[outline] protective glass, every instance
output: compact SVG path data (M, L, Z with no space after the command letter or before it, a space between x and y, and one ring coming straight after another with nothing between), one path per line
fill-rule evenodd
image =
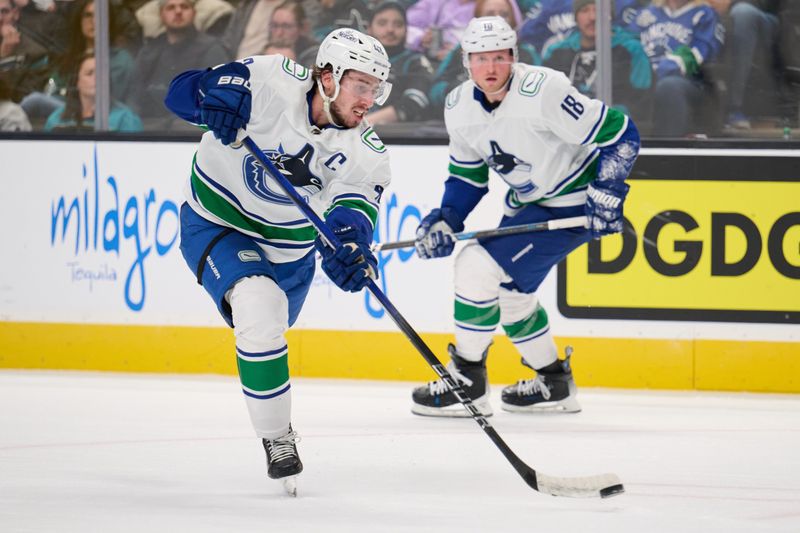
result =
M373 100L376 104L381 105L386 101L391 91L392 83L381 81L376 84L367 83L356 79L346 77L341 80L340 84L341 88L356 97L361 98L369 99Z

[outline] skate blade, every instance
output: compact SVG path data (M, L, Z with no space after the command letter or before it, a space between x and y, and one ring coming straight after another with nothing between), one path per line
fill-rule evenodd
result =
M577 413L581 411L581 405L575 400L564 402L554 402L542 403L537 405L527 406L521 406L505 403L501 403L501 408L505 411L515 413Z
M413 404L411 409L412 413L420 416L458 418L468 418L473 417L461 403L442 408L431 407ZM493 413L491 406L487 403L474 403L474 405L484 417L490 417Z
M280 479L282 483L284 489L289 496L293 497L297 497L297 475L289 476Z

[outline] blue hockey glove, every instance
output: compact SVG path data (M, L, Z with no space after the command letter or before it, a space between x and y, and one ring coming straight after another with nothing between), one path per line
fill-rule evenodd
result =
M343 244L335 250L325 245L319 236L315 241L315 245L322 255L322 269L333 282L344 291L357 292L363 289L370 279L377 279L378 266L377 261L368 244L356 241L357 231L351 226L342 226L332 230Z
M199 81L201 120L225 146L235 141L238 130L244 128L250 119L252 99L249 80L250 72L246 66L237 62L232 62L206 72Z
M585 213L588 219L588 227L594 240L604 235L622 232L623 228L623 204L630 186L623 181L615 180L614 181L596 182L589 185L587 192L588 196L585 206Z
M452 254L455 244L454 233L462 231L464 226L460 216L453 209L445 207L440 209L433 209L421 222L416 231L416 240L415 245L418 256L423 259L445 257Z

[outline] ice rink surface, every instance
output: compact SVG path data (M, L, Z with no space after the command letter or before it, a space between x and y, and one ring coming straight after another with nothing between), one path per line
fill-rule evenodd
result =
M800 532L800 396L661 392L580 389L583 410L581 414L526 416L499 412L499 387L494 390L492 424L516 453L531 466L551 475L583 475L612 472L621 476L628 492L615 498L572 500L540 495L526 486L474 420L416 418L409 410L411 384L357 381L293 380L294 426L303 439L298 446L305 466L296 500L285 495L279 483L266 478L264 453L251 428L237 380L232 377L0 371L0 532L320 531L437 531L529 531L545 533L598 532Z

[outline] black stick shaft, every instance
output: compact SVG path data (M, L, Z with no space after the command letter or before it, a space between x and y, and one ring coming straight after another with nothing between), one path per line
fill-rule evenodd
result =
M523 462L510 448L486 419L474 405L471 399L446 369L428 346L394 306L373 280L369 280L367 287L383 306L392 319L436 373L448 386L456 397L464 406L472 417L490 438L529 486L538 491L536 471ZM250 137L246 137L241 141L247 149L259 162L285 193L325 238L333 248L342 245L327 225L299 195L291 184L265 156L261 150Z

